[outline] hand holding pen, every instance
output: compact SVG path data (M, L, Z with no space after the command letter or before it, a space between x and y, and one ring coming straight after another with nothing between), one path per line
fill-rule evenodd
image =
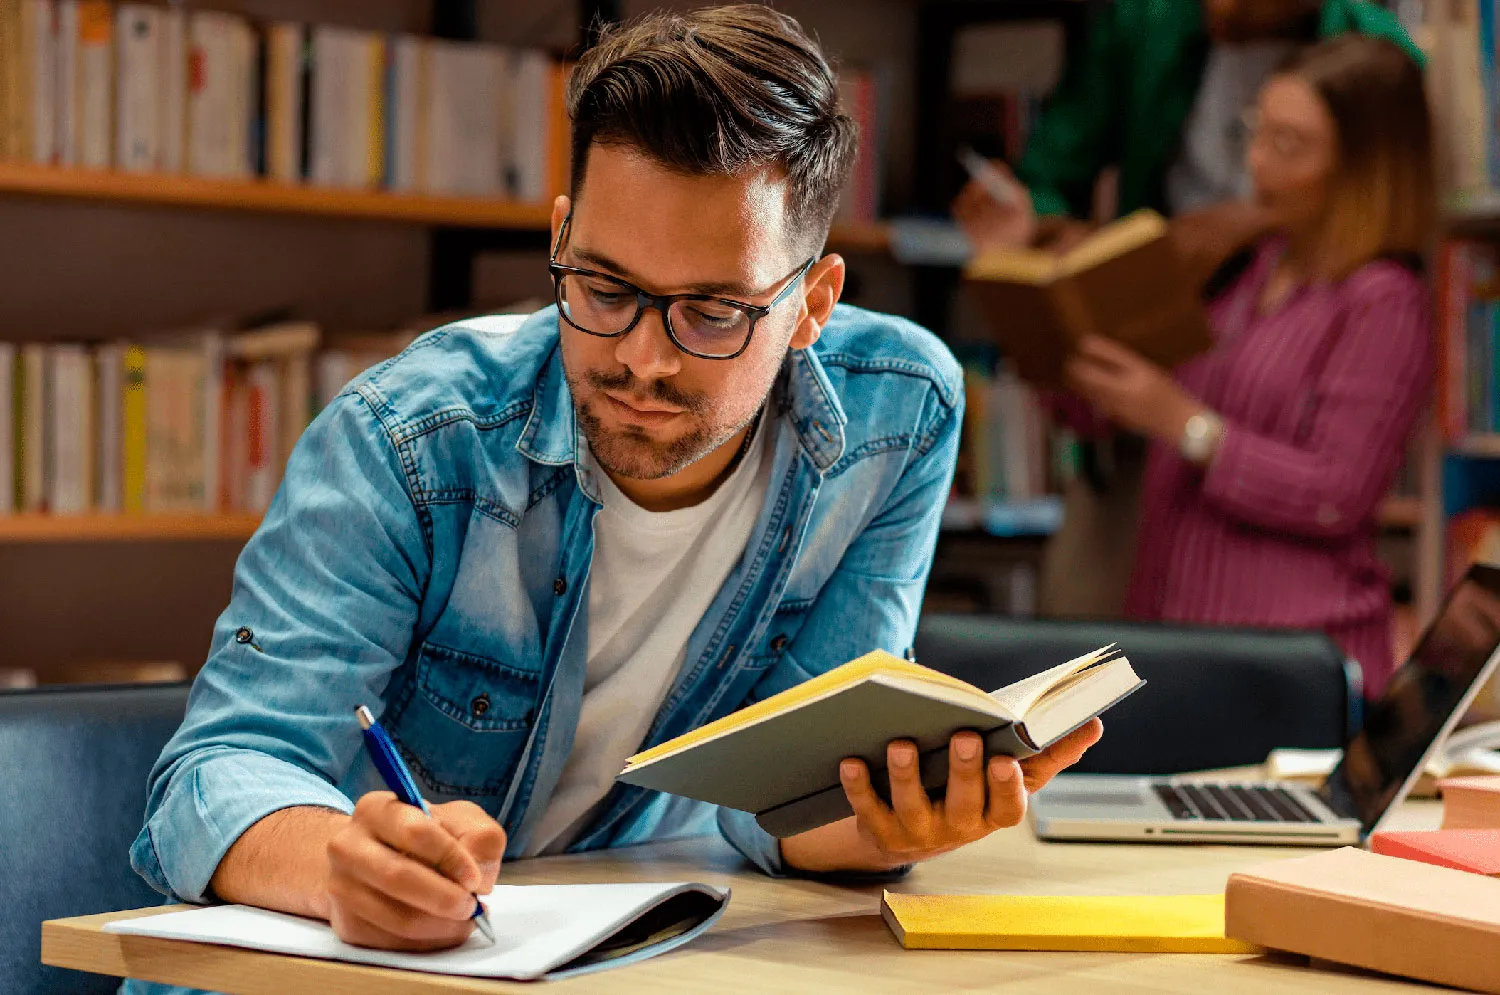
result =
M478 806L466 801L427 806L394 746L365 708L358 715L376 766L394 793L372 792L359 799L353 817L329 843L329 921L340 938L352 944L394 950L436 950L464 943L475 926L487 936L493 936L476 894L486 894L495 884L506 843L504 830Z

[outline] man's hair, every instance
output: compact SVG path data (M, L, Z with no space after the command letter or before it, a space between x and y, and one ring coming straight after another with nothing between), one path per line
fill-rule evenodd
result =
M566 101L571 123L571 189L575 198L583 183L590 145L627 146L669 169L687 175L730 175L770 165L779 166L787 179L789 227L798 236L822 245L852 164L857 132L855 122L840 110L837 78L817 45L792 18L758 3L700 9L689 13L656 12L608 30L578 63L568 83Z

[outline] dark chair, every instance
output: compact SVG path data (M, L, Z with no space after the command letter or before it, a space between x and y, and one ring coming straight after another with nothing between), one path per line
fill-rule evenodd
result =
M1105 714L1105 736L1073 769L1079 772L1157 775L1261 763L1274 747L1341 748L1359 724L1361 696L1358 668L1323 633L1026 619L971 615L929 615L922 618L914 647L918 662L990 691L1110 643L1118 643L1147 685Z
M135 874L129 863L129 847L142 825L148 772L184 716L188 690L185 685L43 689L0 693L0 923L0 991L10 995L115 992L120 979L44 967L40 962L40 925L43 920L161 904L164 899Z

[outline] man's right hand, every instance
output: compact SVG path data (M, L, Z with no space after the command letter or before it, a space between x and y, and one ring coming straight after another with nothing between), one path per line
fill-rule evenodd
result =
M328 919L339 938L354 945L396 950L435 950L459 945L473 929L474 895L487 893L495 884L506 843L505 831L478 806L464 800L432 806L432 818L398 801L391 792L369 792L358 801L353 816L328 840Z

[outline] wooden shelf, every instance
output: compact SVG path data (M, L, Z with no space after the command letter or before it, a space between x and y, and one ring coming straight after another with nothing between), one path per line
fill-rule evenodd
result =
M23 514L19 515L0 515L0 544L132 541L245 541L252 535L260 521L259 516L241 514L221 515L199 514L161 515L63 515Z
M261 180L219 180L188 176L141 174L48 167L0 161L0 194L208 210L366 220L504 230L545 231L550 223L551 206L489 198L422 195L291 185ZM836 225L829 239L834 247L848 251L884 252L889 246L889 228L883 224Z

